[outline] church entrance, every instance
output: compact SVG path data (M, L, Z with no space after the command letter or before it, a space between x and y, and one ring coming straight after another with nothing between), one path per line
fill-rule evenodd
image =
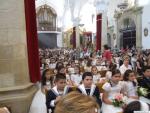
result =
M120 29L120 31L122 38L121 36L122 40L120 40L124 42L121 42L121 47L125 48L129 48L136 47L136 28L135 24L133 20L129 18L125 18L127 19L124 19L124 28Z

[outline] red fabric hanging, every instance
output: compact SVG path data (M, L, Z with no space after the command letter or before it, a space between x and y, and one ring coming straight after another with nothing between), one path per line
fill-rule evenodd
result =
M31 82L35 83L35 82L39 81L41 77L40 74L40 67L39 58L38 43L37 33L36 20L35 2L35 0L24 0L25 6L25 12L26 24L26 28L27 42L28 58L28 62L29 70L30 78Z
M76 27L73 27L73 48L76 48Z
M99 50L101 50L101 42L102 28L102 14L98 14L97 17L97 26L96 39L96 48L97 52Z

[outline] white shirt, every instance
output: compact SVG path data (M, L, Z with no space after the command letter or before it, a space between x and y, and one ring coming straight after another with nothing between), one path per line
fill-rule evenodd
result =
M124 64L122 65L121 65L119 69L122 75L124 75L125 71L129 69L132 70L131 64L130 66L129 64L127 68Z

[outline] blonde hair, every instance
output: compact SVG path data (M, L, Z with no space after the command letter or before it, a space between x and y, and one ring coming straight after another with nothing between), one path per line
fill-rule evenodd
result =
M62 98L56 106L55 111L54 113L97 113L98 111L99 106L98 105L95 99L92 97L84 95L78 92L74 91L75 92L72 92Z

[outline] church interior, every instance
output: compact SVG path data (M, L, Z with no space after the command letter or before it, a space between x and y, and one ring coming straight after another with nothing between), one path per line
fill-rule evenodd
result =
M79 102L77 106L81 105L81 107L87 105L83 113L134 113L134 111L149 111L144 113L150 113L150 44L150 17L149 13L150 9L150 0L1 0L0 3L0 113L59 113L64 106L64 113L82 113L75 107L73 112L74 103L72 106L71 112L66 110L70 107L65 105L66 100L73 95L80 96L77 94L73 94L72 91L78 91L78 93L94 98L94 100L89 99L93 104L96 110L90 111L89 109L92 105L88 107L88 102L84 104ZM118 95L119 92L122 104L115 100ZM142 106L136 109L132 103Z

